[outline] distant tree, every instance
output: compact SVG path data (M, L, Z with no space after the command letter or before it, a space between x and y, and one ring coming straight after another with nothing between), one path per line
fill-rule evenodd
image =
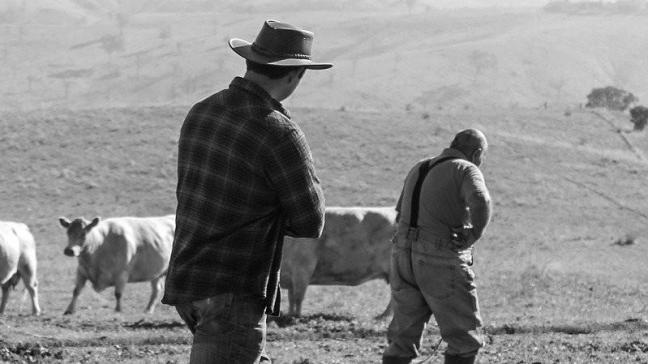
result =
M644 0L617 0L614 4L618 12L623 13L636 13L640 12L646 8L646 4Z
M119 29L119 33L122 37L124 29L128 23L129 22L129 18L127 14L123 13L119 13L115 16L117 24L117 25Z
M411 13L417 2L417 0L405 0L405 3L408 8L409 12Z
M31 93L32 89L33 82L37 80L33 75L28 75L26 79L27 79L28 89L29 93L30 91Z
M555 0L547 3L543 8L547 12L578 14L599 14L604 13L608 14L621 13L629 14L643 12L646 8L646 0L629 0L603 1L598 0L588 1Z
M105 35L100 38L99 41L104 51L110 55L115 52L119 52L124 50L124 39L122 35Z
M171 38L172 33L171 28L172 27L168 24L166 24L159 29L159 33L158 37L163 40L165 40Z
M578 6L572 3L568 0L559 0L555 1L551 1L546 4L543 8L546 12L565 13L570 13L574 12L578 10Z
M603 107L612 110L624 111L632 104L639 100L630 92L610 86L602 88L594 88L587 97L588 101L585 106L591 108Z
M630 109L630 114L631 118L630 120L634 125L634 130L639 131L643 130L648 122L648 107L640 106L640 105L634 107Z

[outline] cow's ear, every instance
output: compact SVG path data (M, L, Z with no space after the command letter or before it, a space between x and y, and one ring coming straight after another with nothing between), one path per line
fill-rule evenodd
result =
M97 225L100 221L100 217L96 217L84 228L88 231L90 230Z
M65 217L60 217L59 220L60 225L65 228L68 228L70 225L70 221Z

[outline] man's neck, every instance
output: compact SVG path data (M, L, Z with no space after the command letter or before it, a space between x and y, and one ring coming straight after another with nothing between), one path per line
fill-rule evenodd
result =
M452 147L449 148L449 149L459 153L461 156L461 158L466 160L470 161L470 160L467 156L466 152L458 148Z
M249 81L253 82L263 89L274 99L280 102L278 95L279 93L278 83L277 81L257 74L252 72L246 72L243 78Z

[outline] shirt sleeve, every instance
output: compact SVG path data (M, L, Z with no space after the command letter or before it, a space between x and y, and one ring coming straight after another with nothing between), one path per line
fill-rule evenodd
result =
M320 182L315 172L312 156L304 135L299 129L292 129L282 137L279 143L275 145L271 149L266 170L269 179L277 192L282 212L286 220L287 235L297 237L317 238L321 235L324 222L324 197Z
M479 238L490 220L491 212L491 206L490 195L481 172L476 166L472 165L466 169L461 186L461 196L470 210L470 218L475 232Z

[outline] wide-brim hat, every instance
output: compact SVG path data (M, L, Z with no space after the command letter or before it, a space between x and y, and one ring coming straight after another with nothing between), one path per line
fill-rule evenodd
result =
M229 44L233 51L242 57L250 61L261 64L280 66L303 66L309 69L317 70L330 68L333 65L329 63L317 63L312 61L311 56L311 50L313 39L313 33L309 31L301 29L289 24L273 20L266 20L264 24L253 43L241 39L235 38L230 39Z

